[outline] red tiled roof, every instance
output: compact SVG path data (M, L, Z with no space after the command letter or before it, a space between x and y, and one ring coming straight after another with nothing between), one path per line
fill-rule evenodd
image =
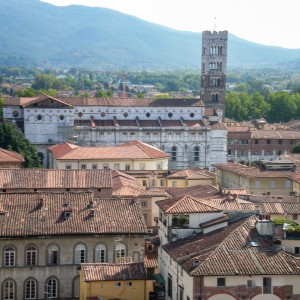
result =
M238 275L242 276L257 275L300 275L300 259L282 251L276 251L271 237L264 237L259 235L255 227L256 220L253 216L247 219L241 219L221 229L209 233L190 237L166 244L162 247L174 259L192 276L225 276ZM252 246L251 241L258 243L259 247Z
M138 263L85 263L81 264L81 270L83 277L84 282L103 281L113 281L136 280L142 280L146 279L146 276L143 262Z
M74 144L68 143L66 141L66 143L54 145L47 148L53 153L53 155L56 157L61 157L67 154L73 150L78 148L80 147Z
M24 156L16 152L11 151L1 148L0 149L0 162L7 162L16 163L20 163L24 162Z
M144 260L145 269L146 268L158 268L158 254L153 252L154 253L145 253Z
M133 141L116 146L112 147L81 147L67 148L65 144L56 145L48 148L53 154L57 159L72 160L92 160L115 159L139 159L166 158L170 156L170 155L150 145L137 141ZM69 151L65 151L65 149L69 149Z
M288 178L294 174L293 172L289 171L275 171L263 170L259 169L261 168L248 166L236 163L218 163L216 164L212 165L218 169L225 171L231 172L231 173L245 177L252 178L252 177L263 178L267 177L272 178L279 177L284 178Z
M0 233L1 237L27 236L51 236L55 235L94 234L145 234L147 231L143 216L140 211L140 207L138 203L129 199L94 199L92 193L4 193L0 195L0 203L6 213L0 215ZM63 212L68 211L72 214L66 219Z
M156 203L165 213L166 214L170 214L199 213L218 212L222 211L221 210L212 205L208 202L207 201L205 202L199 199L195 199L195 198L188 196L186 196L180 199L170 199L158 201Z
M172 197L177 198L184 197L186 194L195 198L210 198L219 195L219 191L216 187L209 185L194 185L196 186L192 186L183 188L170 188L166 189L166 192Z
M152 128L153 127L160 127L160 124L158 120L139 120L139 123L140 127Z
M251 138L254 139L275 139L296 140L300 140L300 132L295 130L255 130L251 132Z
M259 206L263 213L278 214L286 214L284 213L291 214L300 214L300 203L293 202L287 203L289 202L269 202L267 203L260 203Z
M212 122L210 126L211 130L226 130L227 132L227 127L222 123L218 122L214 122L213 124Z
M78 189L91 188L112 188L111 170L71 170L49 169L0 169L0 188L3 189L58 189L74 188Z
M203 169L197 168L193 168L195 169L184 169L167 176L168 179L179 178L187 179L192 180L201 180L214 179L216 178L215 174Z
M183 125L180 120L162 120L160 121L162 126L163 127L182 127Z

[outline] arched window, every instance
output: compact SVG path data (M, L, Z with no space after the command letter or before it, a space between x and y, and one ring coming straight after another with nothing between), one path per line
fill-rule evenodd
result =
M33 266L37 265L37 248L34 246L29 246L28 248L27 246L26 253L26 265L29 266Z
M43 165L44 161L44 154L42 152L38 152L38 156L40 160L41 165Z
M177 157L177 150L176 146L173 146L171 150L171 159L172 161L176 161Z
M199 154L200 150L199 146L195 146L194 149L194 161L199 161Z
M222 55L222 50L223 50L221 45L219 48L219 54Z
M80 294L80 281L79 276L78 276L74 278L73 281L73 298L79 298Z
M15 283L11 280L6 280L3 285L3 299L6 300L14 300L16 299L15 294Z
M7 247L6 249L5 247L4 254L4 266L6 267L10 267L15 266L15 249L12 247Z
M25 299L36 299L37 297L37 285L35 280L31 279L30 279L25 282Z
M100 244L96 246L95 251L95 262L97 263L101 263L106 262L106 246L102 244Z
M218 102L219 101L218 96L220 95L216 94L215 95L215 102Z
M220 86L221 84L221 79L219 77L217 80L217 86Z
M79 244L75 246L75 264L80 264L85 262L86 260L86 248L84 244Z
M57 265L59 262L59 250L58 246L53 244L54 245L49 245L47 249L47 264L50 265Z
M117 244L115 247L115 262L119 262L121 258L126 256L126 246L123 244Z
M58 283L57 279L53 278L51 278L47 280L45 286L45 293L47 298L45 299L53 299L58 298Z

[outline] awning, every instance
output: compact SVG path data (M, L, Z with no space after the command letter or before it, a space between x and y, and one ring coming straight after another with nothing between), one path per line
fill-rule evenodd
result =
M156 273L158 274L154 274L154 279L157 284L165 284L165 281L162 275L160 274L162 273Z

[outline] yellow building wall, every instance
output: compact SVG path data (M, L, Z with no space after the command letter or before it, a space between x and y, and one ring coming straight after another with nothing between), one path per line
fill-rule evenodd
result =
M80 300L86 300L90 297L101 297L105 300L116 298L118 299L131 300L143 300L149 299L149 292L153 291L153 280L138 280L110 281L83 282L82 274L80 274ZM133 283L129 286L129 282ZM120 286L116 286L119 282Z
M293 186L291 181L289 188L286 185L287 178L250 178L249 181L249 192L255 194L261 194L265 193L265 194L269 193L272 195L290 195ZM258 187L256 183L258 181L260 182L259 187Z

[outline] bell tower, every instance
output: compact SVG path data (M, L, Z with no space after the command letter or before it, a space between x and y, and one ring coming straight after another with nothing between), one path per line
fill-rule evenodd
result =
M227 51L228 31L212 31L203 31L202 34L202 53L201 76L201 98L204 103L205 107L213 107L223 115L224 115L225 101L226 83L227 61Z

